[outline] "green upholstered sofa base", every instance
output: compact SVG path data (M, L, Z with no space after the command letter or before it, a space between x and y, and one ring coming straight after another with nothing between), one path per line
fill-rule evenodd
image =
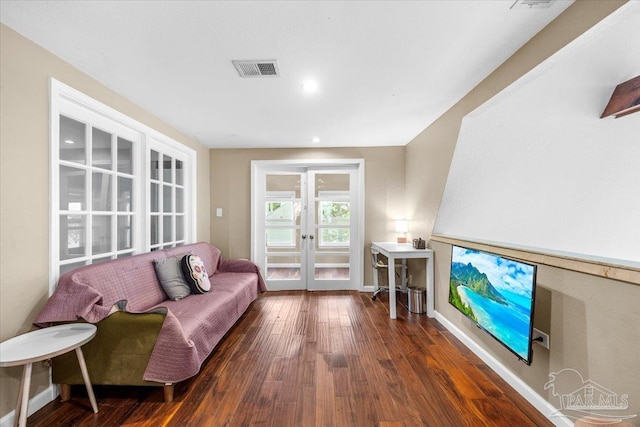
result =
M116 312L96 324L97 332L93 340L83 346L82 349L87 366L91 383L97 385L166 386L162 383L144 381L143 376L160 330L166 315L162 313L153 313L135 314L123 312ZM60 384L84 384L77 358L74 351L52 359L52 375L53 383Z

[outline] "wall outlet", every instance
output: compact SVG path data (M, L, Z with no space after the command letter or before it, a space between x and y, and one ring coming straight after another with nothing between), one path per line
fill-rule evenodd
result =
M547 349L549 349L549 335L539 330L534 328L533 331L532 338L533 342L538 344L546 348Z

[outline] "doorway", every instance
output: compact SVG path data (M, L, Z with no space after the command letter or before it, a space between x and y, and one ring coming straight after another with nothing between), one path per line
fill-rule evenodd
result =
M252 161L252 258L260 266L269 290L357 290L362 287L363 207L363 172L364 164L362 160L328 161Z

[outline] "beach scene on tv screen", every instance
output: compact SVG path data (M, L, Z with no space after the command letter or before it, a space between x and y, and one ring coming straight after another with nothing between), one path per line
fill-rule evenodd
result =
M529 356L531 312L535 270L534 266L503 258L495 254L454 246L452 252L449 302L491 334L523 359L527 360Z

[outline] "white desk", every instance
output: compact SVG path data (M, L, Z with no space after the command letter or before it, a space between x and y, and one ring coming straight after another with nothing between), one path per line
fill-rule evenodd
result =
M400 259L404 260L408 259L423 258L426 260L426 312L428 317L434 317L434 279L433 256L433 251L429 249L415 249L412 244L408 243L382 242L373 242L371 247L387 257L389 266L395 265L395 259ZM390 318L395 319L396 315L395 271L392 266L388 270ZM405 276L403 271L403 277Z
M91 340L95 336L97 329L95 325L84 323L75 323L55 326L29 332L0 343L0 367L24 366L14 417L14 427L19 419L19 427L26 427L32 367L33 363L41 361L64 354L75 349L94 414L98 412L96 400L92 388L83 354L80 347Z

